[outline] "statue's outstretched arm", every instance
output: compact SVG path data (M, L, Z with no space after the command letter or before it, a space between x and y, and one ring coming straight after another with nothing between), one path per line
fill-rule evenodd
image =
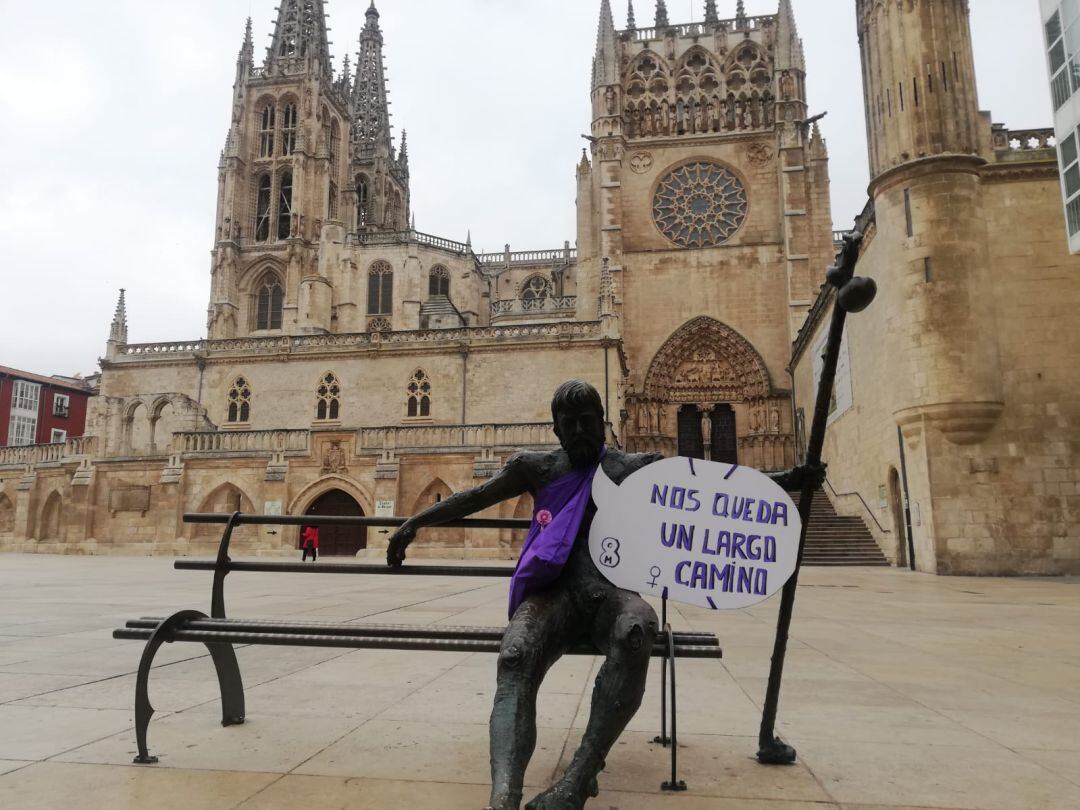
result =
M519 456L514 456L501 471L481 486L455 494L412 517L399 527L391 538L387 554L387 565L398 566L404 561L406 548L415 538L416 532L421 528L435 526L461 519L529 491L529 481L524 460Z

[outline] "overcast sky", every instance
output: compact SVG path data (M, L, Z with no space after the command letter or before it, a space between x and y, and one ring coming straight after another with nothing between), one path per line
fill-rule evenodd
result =
M0 238L4 247L0 293L0 363L46 374L91 373L103 352L119 287L126 287L131 343L204 337L218 158L227 131L236 58L247 15L254 17L258 62L272 30L276 0L0 0L5 45L0 52ZM574 171L589 124L589 82L599 0L379 0L396 134L408 129L414 206L419 230L462 241L470 228L476 250L553 248L575 238ZM807 55L811 113L830 111L822 126L830 148L834 222L846 228L864 205L868 177L854 0L793 0ZM971 0L981 107L1012 128L1049 127L1052 122L1036 0ZM334 0L328 4L336 69L346 52L354 53L368 0ZM704 0L668 0L673 24L702 20ZM778 0L746 0L748 14L774 13ZM653 0L636 0L638 25L652 25ZM626 2L613 0L618 28L624 27ZM720 0L721 15L734 17L735 0Z

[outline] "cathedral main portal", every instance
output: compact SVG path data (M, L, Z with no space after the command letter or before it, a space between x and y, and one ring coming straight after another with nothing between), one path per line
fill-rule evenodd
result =
M652 360L642 392L628 395L625 430L629 449L638 452L652 451L747 465L766 470L783 469L794 464L794 441L788 393L774 390L765 362L751 344L736 331L713 318L699 317L685 324L666 341Z

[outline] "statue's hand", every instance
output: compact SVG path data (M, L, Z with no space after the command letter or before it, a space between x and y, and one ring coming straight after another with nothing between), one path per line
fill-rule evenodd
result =
M411 522L405 521L395 532L390 539L387 554L387 565L395 568L402 565L406 556L406 548L415 539L416 529Z

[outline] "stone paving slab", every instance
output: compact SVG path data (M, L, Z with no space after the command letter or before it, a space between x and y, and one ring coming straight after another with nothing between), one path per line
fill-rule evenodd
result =
M669 615L674 628L716 631L725 649L724 661L680 661L680 774L691 786L686 795L660 792L669 770L668 752L651 742L659 723L658 662L654 661L643 707L609 757L600 797L588 806L603 810L674 808L685 810L1070 810L1080 805L1080 580L938 578L889 569L807 569L799 595L777 728L800 752L793 768L763 768L752 759L775 622L776 601L725 615L672 604ZM237 651L247 691L248 723L222 729L214 669L201 646L165 645L151 681L151 698L159 711L150 727L150 749L162 757L158 767L134 766L133 688L141 644L112 640L110 631L128 618L208 608L210 576L172 570L171 559L0 555L0 808L230 808L481 808L487 797L487 721L494 689L496 657L483 654L247 647ZM447 578L233 575L226 586L230 615L361 622L493 625L505 622L506 582ZM600 660L575 656L555 665L538 699L540 742L527 779L534 792L551 783L566 766L588 719L589 697Z

